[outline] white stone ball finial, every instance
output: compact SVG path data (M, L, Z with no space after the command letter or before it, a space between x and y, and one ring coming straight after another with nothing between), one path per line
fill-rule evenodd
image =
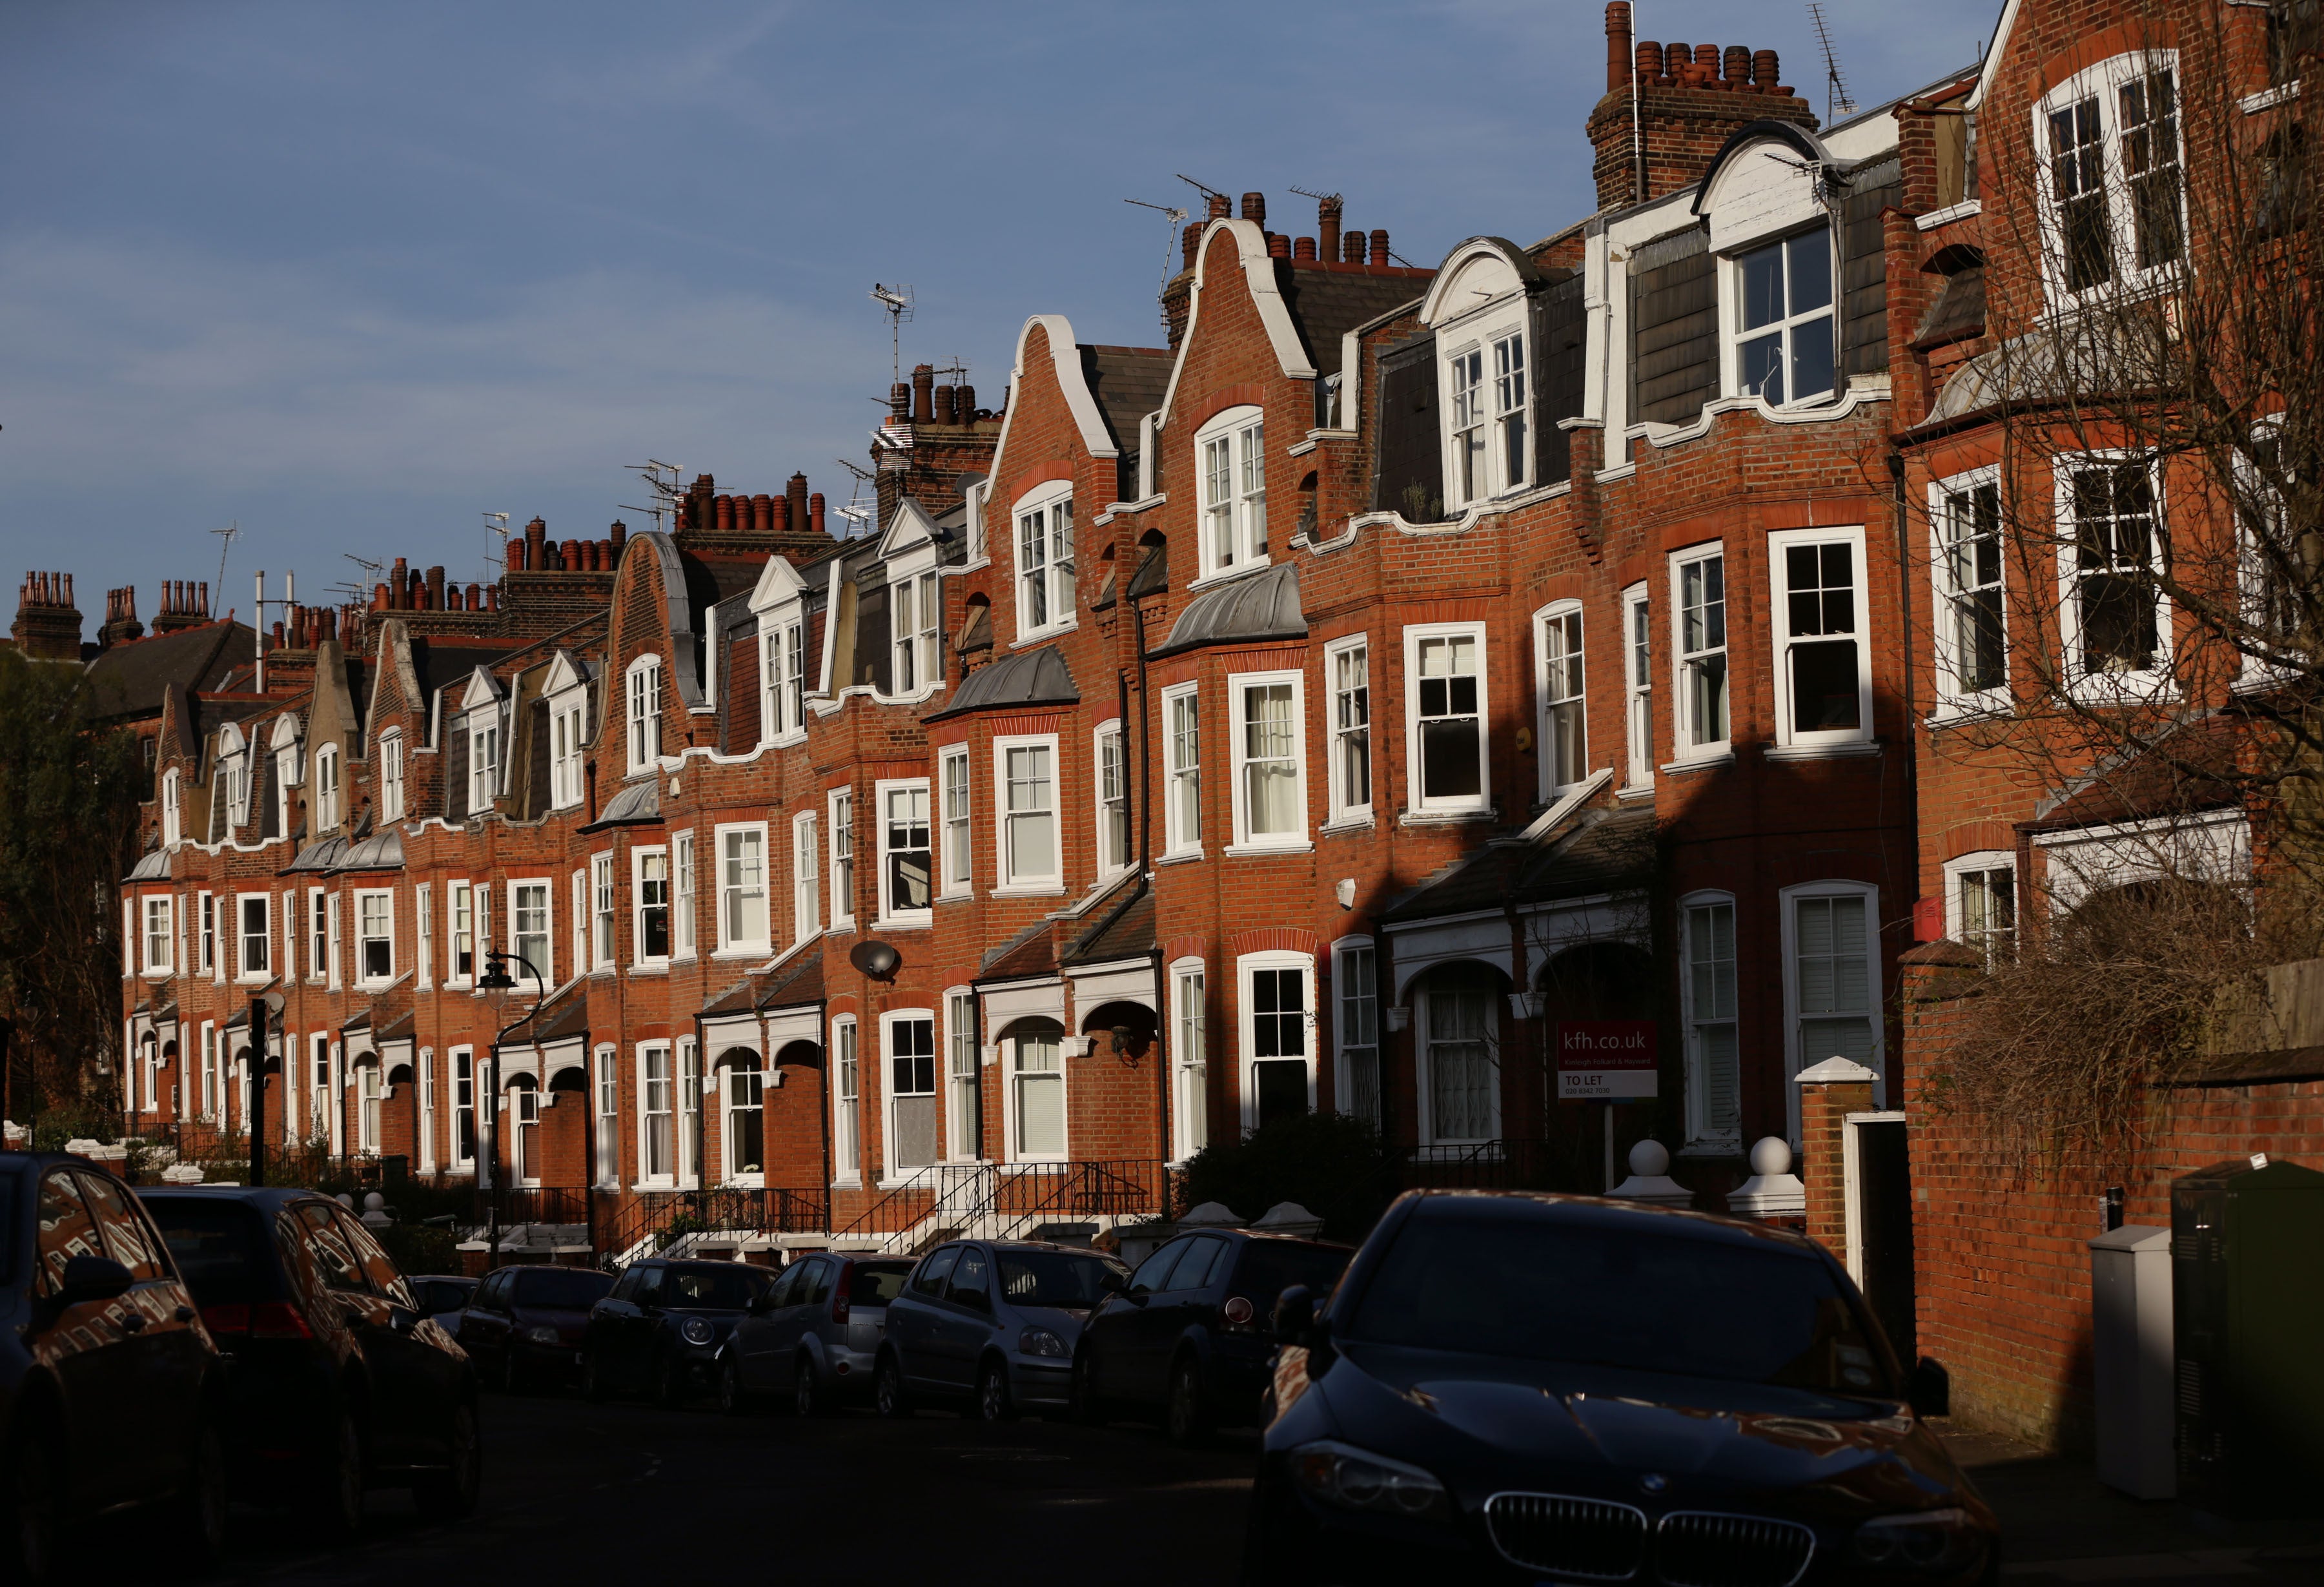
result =
M1793 1159L1792 1151L1787 1141L1781 1137L1768 1136L1757 1141L1751 1149L1748 1161L1755 1176L1780 1176L1789 1172Z
M1671 1158L1667 1149L1650 1138L1637 1142L1629 1150L1628 1161L1632 1175L1643 1178L1655 1178L1666 1175Z

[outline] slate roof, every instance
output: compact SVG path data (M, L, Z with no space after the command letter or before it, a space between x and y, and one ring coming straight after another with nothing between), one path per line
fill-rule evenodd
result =
M581 833L592 833L619 826L659 823L661 818L659 808L660 777L657 774L624 785L608 804L597 819L580 827Z
M1001 706L1077 704L1081 698L1061 651L1054 644L1005 656L972 673L956 692L950 707L927 718L932 722L975 710Z
M1307 347L1311 363L1320 376L1341 369L1342 339L1345 333L1402 307L1416 303L1425 293L1434 271L1374 272L1370 269L1324 269L1277 262L1277 287Z
M1305 637L1308 632L1301 605L1297 567L1288 562L1270 566L1259 572L1204 592L1183 609L1166 642L1149 654L1157 658L1204 645Z
M989 604L979 603L971 606L968 615L955 643L955 650L963 654L992 648L993 639Z
M198 692L215 689L235 667L252 658L256 637L251 627L236 623L214 623L166 634L158 634L108 648L88 662L88 674L101 711L109 716L130 717L159 714L167 687L174 682Z
M392 826L385 831L359 838L346 845L344 856L336 868L337 872L390 870L401 870L405 863L400 831Z
M1146 415L1162 407L1175 355L1169 349L1084 344L1081 349L1084 376L1108 425L1117 448L1124 454L1135 452L1139 443L1139 424Z
M346 838L337 833L303 847L280 874L308 873L327 873L338 868L347 846Z
M1155 897L1150 888L1138 888L1124 899L1111 903L1093 925L1074 939L1058 957L1060 964L1099 964L1144 956L1157 946Z
M1914 351L1926 351L1961 339L1983 334L1986 314L1985 269L1982 265L1965 268L1946 278L1942 290L1918 327L1911 346Z
M1528 904L1644 888L1653 880L1656 825L1652 810L1586 812L1578 826L1528 845L1488 846L1451 865L1381 915L1384 923L1424 920L1501 908L1506 904Z
M1130 580L1126 592L1127 596L1133 601L1147 595L1166 591L1168 587L1168 571L1166 542L1158 542L1147 549Z
M1058 966L1050 921L1040 918L984 956L977 982L998 982L1056 974Z
M2120 752L2044 798L2037 807L2034 819L2021 825L2021 830L2038 833L2181 815L2235 806L2242 797L2236 773L2237 751L2249 727L2240 717L2214 714L2159 734L2153 743Z

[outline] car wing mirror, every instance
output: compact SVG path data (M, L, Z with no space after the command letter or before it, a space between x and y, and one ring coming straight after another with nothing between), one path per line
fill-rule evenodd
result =
M1915 1415L1921 1416L1938 1416L1950 1415L1950 1375L1946 1369L1933 1358L1923 1356L1908 1376L1907 1397Z
M770 1310L770 1296L764 1294L752 1295L746 1302L744 1309L746 1315L752 1316L762 1316Z
M133 1287L135 1279L127 1268L112 1259L91 1255L79 1255L69 1258L62 1274L58 1297L67 1306L117 1298Z
M1280 1292L1274 1312L1273 1331L1277 1342L1283 1345L1306 1346L1314 1327L1316 1312L1315 1298L1310 1287L1294 1284Z
M1102 1270L1099 1281L1100 1288L1107 1294L1116 1294L1125 1292L1129 1286L1128 1276L1120 1272L1108 1269Z

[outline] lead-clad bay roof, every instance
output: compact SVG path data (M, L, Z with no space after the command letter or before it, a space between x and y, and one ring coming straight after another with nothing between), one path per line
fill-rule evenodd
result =
M1165 643L1151 653L1156 657L1207 645L1305 638L1307 633L1296 565L1279 564L1203 593L1185 607Z
M940 720L976 710L1002 706L1079 704L1080 695L1063 656L1055 645L1046 645L1034 650L1014 653L972 672L954 695L953 706L928 719Z
M1523 845L1491 845L1467 854L1381 914L1385 925L1645 888L1653 879L1656 840L1656 820L1651 809L1591 815L1578 827Z
M625 785L618 791L597 819L579 828L582 833L592 833L618 826L656 823L662 819L659 803L660 781L658 774Z

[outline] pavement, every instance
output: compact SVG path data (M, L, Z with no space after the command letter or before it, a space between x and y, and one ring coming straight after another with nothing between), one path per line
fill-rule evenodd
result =
M2137 1582L2151 1587L2175 1583L2264 1586L2269 1583L2324 1583L2324 1494L2311 1517L2254 1519L2217 1515L2175 1500L2135 1500L2099 1483L2089 1462L2050 1454L2003 1436L1952 1429L1939 1423L1944 1441L2002 1519L2005 1575L2010 1587L2045 1587L2053 1581L2072 1583Z

